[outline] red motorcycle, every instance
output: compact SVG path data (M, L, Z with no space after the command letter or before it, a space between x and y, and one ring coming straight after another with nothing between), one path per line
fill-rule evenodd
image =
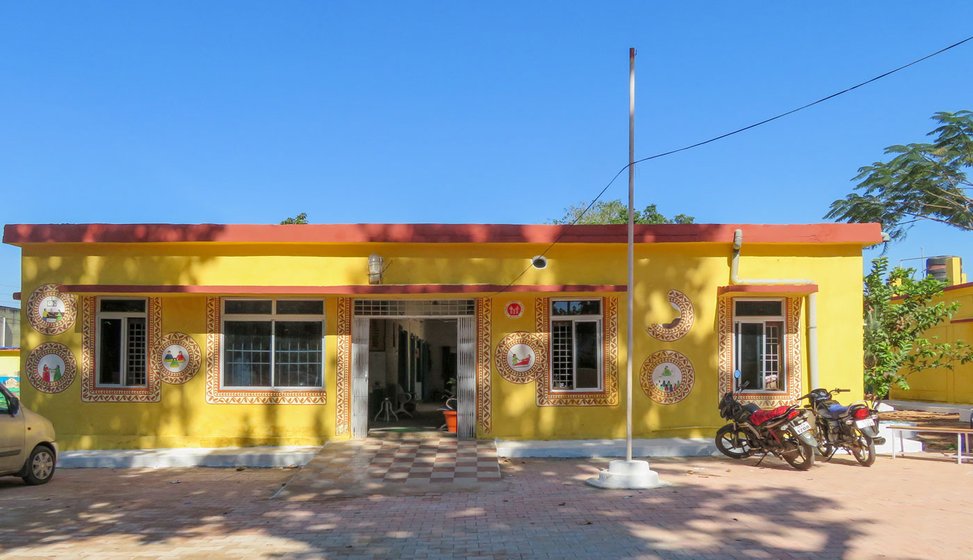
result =
M811 411L799 409L796 405L778 407L771 409L762 409L751 403L742 403L734 398L732 392L728 392L722 397L719 407L721 418L731 421L717 431L715 441L717 448L725 455L734 459L742 459L758 454L764 455L772 454L782 459L797 470L809 470L814 462L815 449L819 446L814 436L813 425L808 419Z

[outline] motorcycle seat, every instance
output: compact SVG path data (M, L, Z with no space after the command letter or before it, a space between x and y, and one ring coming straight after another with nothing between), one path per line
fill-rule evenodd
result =
M767 422L778 419L786 415L788 419L796 417L799 413L799 411L790 409L792 407L784 406L780 406L772 409L761 409L753 412L750 418L750 422L758 426Z
M836 403L834 404L830 404L824 412L824 415L829 417L836 418L847 414L849 407L845 406Z

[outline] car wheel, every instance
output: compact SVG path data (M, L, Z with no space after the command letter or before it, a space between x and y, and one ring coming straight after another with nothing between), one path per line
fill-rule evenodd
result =
M25 474L22 478L27 485L37 485L44 484L50 481L54 474L55 468L55 456L53 450L43 445L38 445L32 451L26 462L24 469Z

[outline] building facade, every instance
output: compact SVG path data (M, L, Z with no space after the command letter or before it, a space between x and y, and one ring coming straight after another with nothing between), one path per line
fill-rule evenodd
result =
M6 225L3 242L22 248L22 393L27 404L53 421L65 449L196 447L318 444L328 440L366 437L387 403L400 412L412 405L455 397L459 437L537 440L625 437L626 353L633 352L633 432L637 438L710 437L721 423L716 405L723 392L740 388L746 399L765 405L795 402L811 385L853 387L852 397L862 397L862 248L882 240L877 224L761 225L661 225L636 227L633 348L626 346L626 227L622 226L456 225L72 225Z
M937 342L944 342L955 345L959 340L968 344L973 343L973 283L966 282L966 275L963 271L961 259L957 257L934 257L927 260L926 274L938 278L946 283L942 296L935 299L932 303L959 303L959 310L950 320L927 332L926 337ZM957 362L952 369L942 368L921 371L908 375L909 390L905 390L895 386L890 390L890 398L905 400L952 403L973 403L973 363L962 364Z

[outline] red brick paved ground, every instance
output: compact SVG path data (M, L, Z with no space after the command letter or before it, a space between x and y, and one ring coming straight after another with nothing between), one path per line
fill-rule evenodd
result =
M973 466L934 456L919 454L894 460L881 456L872 468L863 468L843 457L801 474L770 458L757 468L755 459L737 463L727 459L654 460L651 464L672 487L648 491L604 491L583 484L606 462L594 460L516 460L502 462L502 481L415 494L379 494L333 498L320 495L270 499L295 471L271 469L61 470L47 487L25 487L15 478L0 479L0 556L11 558L328 558L658 558L682 560L716 558L973 559Z

